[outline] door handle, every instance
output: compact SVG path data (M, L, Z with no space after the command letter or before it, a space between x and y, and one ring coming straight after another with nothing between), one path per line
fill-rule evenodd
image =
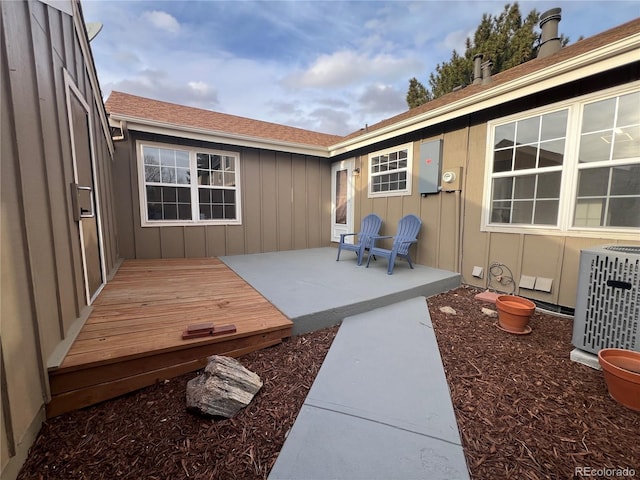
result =
M77 222L84 218L94 218L95 214L93 192L93 188L89 186L83 186L76 183L71 183L71 193L72 205L74 216L74 220Z

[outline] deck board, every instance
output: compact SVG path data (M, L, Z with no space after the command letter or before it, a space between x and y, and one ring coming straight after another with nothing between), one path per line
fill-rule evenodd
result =
M49 416L55 415L140 388L164 377L168 378L202 366L207 356L213 354L239 355L277 343L291 334L292 322L253 288L217 258L192 259L125 260L112 280L107 284L94 302L91 314L59 367L49 371L52 396L48 409ZM237 332L220 336L182 340L182 333L188 325L206 322L222 325L234 324Z

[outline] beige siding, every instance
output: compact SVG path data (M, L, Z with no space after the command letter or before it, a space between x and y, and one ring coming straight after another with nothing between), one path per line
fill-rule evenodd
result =
M466 158L467 130L461 130L439 136L427 137L413 143L413 166L412 195L380 198L368 198L368 155L363 155L358 160L362 173L356 179L356 193L355 222L358 226L363 216L369 213L377 213L383 220L381 235L392 235L396 233L398 221L407 214L414 214L420 217L423 221L418 243L412 247L412 257L417 263L453 271L457 271L460 252L458 240L459 232L457 220L460 216L461 201L460 194L455 192L428 195L424 197L418 193L418 178L420 143L443 138L443 169L463 166ZM386 245L390 246L390 241L386 241Z
M106 273L112 272L118 260L111 192L111 155L101 127L101 107L95 104L93 88L71 16L40 2L1 2L2 48L1 134L2 138L0 242L1 296L2 421L0 460L3 478L14 478L43 420L43 408L48 395L47 363L54 360L64 342L71 340L72 330L86 308L78 226L72 219L70 185L73 181L70 132L68 122L63 68L69 72L85 100L90 106L95 144L97 176L103 226Z
M571 237L481 232L481 222L484 182L487 127L485 122L468 127L462 127L436 135L424 137L414 142L414 178L411 196L368 199L367 180L367 154L356 159L363 173L356 180L356 193L355 220L357 226L364 215L373 212L383 217L382 235L393 235L402 216L411 213L418 215L424 221L417 246L413 247L414 257L419 264L460 272L464 283L483 288L488 286L488 271L493 263L505 264L512 273L517 294L552 304L570 307L575 306L580 250L588 247L607 243L640 244L636 242ZM443 139L443 171L460 167L463 172L462 192L445 192L421 197L417 191L418 165L420 142ZM517 287L522 275L552 279L551 293ZM474 265L484 268L484 276L480 279L471 276ZM510 292L513 285L504 285L501 290ZM499 287L494 280L493 287Z
M608 240L589 238L480 232L484 183L486 132L486 124L473 126L470 130L469 141L469 162L466 169L463 199L464 217L462 221L464 236L462 243L462 264L461 273L464 282L482 288L487 287L490 266L494 263L506 265L512 272L516 294L548 303L573 308L576 302L576 292L579 267L580 250L592 246L611 243L632 244L639 242ZM552 279L552 288L550 293L518 287L522 275ZM471 276L474 265L484 268L484 277L480 279ZM504 285L501 290L507 292L511 291L513 285ZM494 280L492 287L500 287Z
M263 193L261 188L262 178L260 175L262 168L254 168L261 165L260 160L260 152L256 150L251 150L246 152L241 160L242 172L241 179L242 201L242 212L244 228L244 243L246 246L246 253L257 253L261 252L262 246L261 235L262 237L262 207L261 205L263 201L269 202L269 199L263 198Z
M293 249L293 206L292 202L293 196L292 192L293 184L291 155L280 152L276 152L276 159L277 187L277 209L276 213L277 217L277 228L278 250L289 250Z
M260 169L262 196L265 200L260 206L261 229L262 235L262 247L263 251L278 251L278 197L279 193L277 181L278 179L276 167L276 152L260 151Z
M242 225L190 226L141 226L136 149L137 134L132 132L127 142L118 143L115 158L117 219L121 255L126 258L160 258L234 255L325 246L330 245L330 165L328 161L315 157L256 149L215 144L207 144L205 148L237 151L240 155L240 187L242 218ZM170 144L187 143L181 140L144 136L146 140Z

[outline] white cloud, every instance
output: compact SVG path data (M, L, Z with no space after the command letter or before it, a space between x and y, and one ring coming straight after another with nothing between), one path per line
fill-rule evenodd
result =
M197 94L201 95L205 95L209 92L210 86L204 82L200 81L191 81L187 83L189 84L188 85L191 89L193 91Z
M306 71L296 71L286 76L283 80L284 85L291 88L338 88L356 84L367 78L376 78L381 80L392 79L405 76L410 72L415 71L420 62L411 58L405 58L397 57L386 54L382 54L371 57L365 54L349 50L342 50L329 55L320 55L314 63Z
M143 18L152 23L155 27L160 29L165 30L171 33L176 34L180 31L180 25L176 18L169 14L163 11L154 10L152 11L147 11L143 13Z
M407 92L401 92L392 86L379 84L375 84L367 87L358 99L359 107L365 114L387 114L392 115L407 108L405 96Z
M463 55L466 49L466 38L473 38L475 30L466 32L461 30L456 30L446 35L444 39L441 43L442 47L446 49L449 52L456 50L458 54Z
M215 89L200 82L194 82L182 83L162 70L148 69L139 72L135 75L105 85L107 92L115 90L159 100L208 109L214 109L219 106L218 93Z
M505 5L494 0L455 1L433 0L360 2L325 2L273 1L220 2L154 1L85 1L82 6L86 20L104 22L103 31L91 44L103 92L107 95L113 89L147 97L330 133L346 134L406 110L405 97L409 78L416 76L425 84L436 64L450 59L452 49L464 53L466 37L472 36L484 13L499 14ZM560 31L575 41L581 35L588 36L637 16L637 1L613 2L580 2L562 0L549 6L563 8ZM539 1L524 0L520 3L523 14L533 9L544 10Z

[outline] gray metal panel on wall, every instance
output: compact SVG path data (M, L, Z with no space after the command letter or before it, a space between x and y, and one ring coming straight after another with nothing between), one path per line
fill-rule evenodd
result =
M442 139L420 143L420 150L418 174L418 190L420 194L430 194L439 193L440 189L440 180L442 156Z

